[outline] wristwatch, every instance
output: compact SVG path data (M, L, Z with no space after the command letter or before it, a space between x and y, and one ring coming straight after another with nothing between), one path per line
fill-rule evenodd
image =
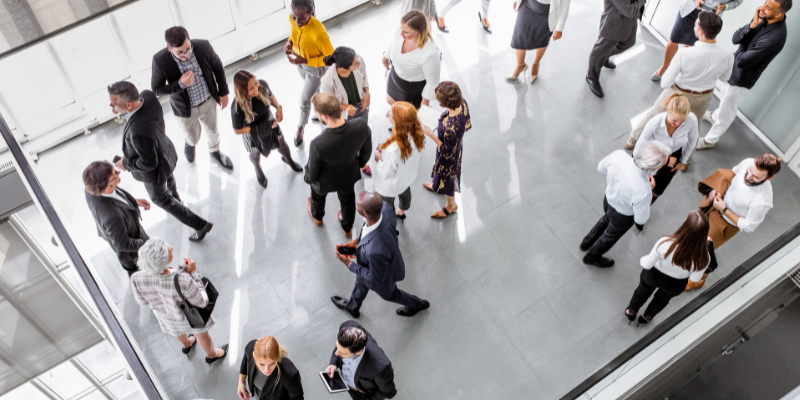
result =
M727 212L729 208L727 207L726 207L721 211L723 215L724 213L725 215L726 210Z

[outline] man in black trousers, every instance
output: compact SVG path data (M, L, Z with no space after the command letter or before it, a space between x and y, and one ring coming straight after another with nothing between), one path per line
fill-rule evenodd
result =
M221 167L229 170L233 168L231 160L220 151L220 140L217 123L217 103L223 110L229 103L229 91L222 63L209 41L200 39L190 40L187 30L180 25L167 29L164 36L168 46L154 55L152 65L151 88L157 96L169 94L173 113L183 128L185 140L185 155L190 164L195 160L195 147L200 139L202 123L206 131L206 137L211 158Z
M312 96L312 103L318 118L328 127L310 143L308 162L305 168L304 180L311 186L311 195L308 199L307 210L317 226L322 226L327 193L337 192L341 207L338 218L345 236L350 239L356 210L354 184L361 179L361 169L366 166L372 151L371 131L365 121L360 118L349 120L342 119L340 103L333 94L322 92Z
M343 246L356 248L355 253L356 262L336 250L336 257L352 272L356 274L355 286L349 300L335 295L330 299L338 308L348 311L355 319L360 316L360 308L369 291L372 290L384 300L404 305L396 310L397 315L410 317L430 307L430 303L399 289L396 283L405 279L405 266L399 246L398 235L393 205L383 201L379 194L372 192L361 192L358 197L357 212L365 218L365 224L357 240L349 242Z
M147 200L134 198L130 193L118 187L121 180L118 173L109 161L94 161L83 171L83 180L85 187L85 197L89 208L96 223L98 235L106 240L115 252L122 266L130 276L137 271L138 250L149 238L144 229L139 222L141 218L139 207L149 211L150 204Z
M393 369L390 361L374 339L360 324L351 320L343 323L340 327L334 351L330 360L330 364L325 370L331 378L337 369L341 370L342 376L349 389L349 394L353 400L381 400L394 397L397 393L394 381Z
M112 111L116 114L123 113L128 121L123 130L122 158L115 162L115 166L121 170L129 171L136 180L143 182L152 201L181 222L195 230L189 239L193 241L201 241L214 225L196 215L182 203L178 194L173 174L178 158L173 144L165 133L165 124L161 105L153 92L146 90L140 94L134 84L126 81L120 81L108 86Z

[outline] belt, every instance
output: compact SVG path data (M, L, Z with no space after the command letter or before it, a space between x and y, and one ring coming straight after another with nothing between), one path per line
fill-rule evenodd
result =
M203 105L207 102L212 99L212 96L209 96L206 100L195 106L191 107L192 108L197 108Z
M366 393L356 388L352 387L350 387L348 386L350 390L356 391L360 393Z
M713 88L709 90L703 91L695 91L684 89L679 86L676 84L674 84L675 88L683 92L689 93L697 95L701 95L706 94L713 92L714 89Z

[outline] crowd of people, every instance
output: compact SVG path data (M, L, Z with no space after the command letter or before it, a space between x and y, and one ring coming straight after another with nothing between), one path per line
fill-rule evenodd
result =
M431 307L430 302L398 288L406 273L396 225L411 208L411 186L417 182L421 151L429 144L436 147L436 159L422 187L445 197L445 205L430 216L442 220L459 210L454 195L460 191L463 136L472 128L469 105L456 82L440 81L441 53L429 29L434 25L443 33L449 32L433 0L404 0L400 26L394 31L381 60L388 73L386 100L391 107L386 116L392 127L389 137L375 147L368 119L371 97L365 59L350 47L333 47L324 25L315 16L314 0L291 0L290 34L284 49L288 61L296 66L303 82L293 146L303 146L305 128L311 117L326 127L308 145L305 167L296 161L281 129L284 109L267 81L243 69L233 76L233 101L220 59L208 40L192 39L182 26L169 28L165 34L166 47L153 56L151 90L140 90L125 80L107 86L112 110L125 116L121 152L113 161L93 161L83 172L86 200L100 235L109 243L128 275L136 303L152 308L163 332L177 338L187 356L198 341L209 365L227 356L228 344L216 348L208 330L215 324L210 313L216 297L192 259L175 262L172 248L164 239L148 236L141 224L141 210L149 210L151 201L194 231L189 240L202 241L214 225L193 212L181 200L173 175L179 155L165 131L164 113L157 96L169 94L172 110L184 134L184 158L192 164L201 135L204 131L211 159L223 169L233 169L233 161L220 151L217 111L230 106L233 133L241 136L261 188L269 185L259 161L275 148L293 172L302 172L309 189L307 211L313 224L324 225L326 195L335 191L341 206L336 218L347 240L332 253L356 278L350 297L331 296L332 303L355 320L369 291L400 306L395 313L408 318ZM579 244L585 264L601 268L613 267L615 261L604 256L632 226L642 231L650 217L650 205L663 195L674 175L687 168L695 150L712 148L734 119L739 103L786 42L785 14L792 6L791 0L768 0L756 9L751 23L737 30L732 41L740 48L734 53L717 44L722 12L740 6L743 0L722 1L709 6L702 0L686 0L681 6L661 66L651 76L665 89L645 116L632 130L623 150L617 150L600 161L598 171L606 175L607 185L603 202L604 214ZM641 260L641 279L624 314L630 321L647 324L679 293L701 287L717 265L715 251L740 231L754 232L772 206L771 180L781 169L781 159L771 153L744 160L731 169L719 169L697 185L702 199L674 234L662 237ZM341 324L326 372L331 378L339 372L353 399L391 399L396 393L391 361L364 327L352 320ZM243 352L237 392L240 399L303 399L301 375L275 337L267 336L249 342ZM537 80L539 64L550 41L560 39L569 11L569 0L523 0L513 7L518 13L510 46L516 50L517 65L508 80L514 82L527 71L526 51L536 52L529 76L531 85ZM586 79L592 94L604 96L598 79L602 68L615 68L611 57L632 47L645 0L606 0L598 39L591 51ZM137 199L119 186L122 170L144 185L151 200ZM443 110L436 126L423 125L417 113L434 99ZM719 109L711 113L707 111L716 80L725 81ZM355 185L365 175L374 177L375 192L355 193ZM489 34L488 0L483 0L478 21ZM699 121L705 119L714 125L705 138L699 136ZM365 221L353 239L356 212ZM652 295L653 299L640 316L638 311ZM367 165L372 157L377 164L374 172Z

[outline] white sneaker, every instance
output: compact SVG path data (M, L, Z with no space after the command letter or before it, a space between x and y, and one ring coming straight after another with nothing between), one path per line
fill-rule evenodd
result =
M715 121L714 121L712 112L708 111L706 111L702 118L703 120L707 121L713 125L714 123L715 125Z
M697 141L695 150L700 150L707 149L715 147L715 144L706 142L704 138L700 137Z

